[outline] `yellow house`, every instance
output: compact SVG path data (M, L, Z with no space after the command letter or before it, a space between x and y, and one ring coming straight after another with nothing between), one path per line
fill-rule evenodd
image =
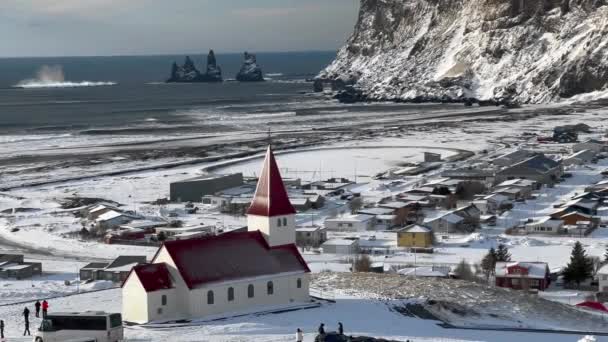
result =
M428 228L417 225L413 225L404 228L398 232L398 247L417 247L424 248L431 247L433 242L432 231Z

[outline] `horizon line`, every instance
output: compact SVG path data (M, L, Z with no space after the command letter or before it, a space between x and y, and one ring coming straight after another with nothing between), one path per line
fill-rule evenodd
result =
M184 52L182 53L162 53L140 54L119 54L97 55L89 55L85 54L81 55L53 55L31 56L26 55L20 56L0 56L0 59L23 59L30 58L28 59L45 58L100 58L123 57L149 57L172 56L202 55L208 54L208 52ZM275 51L263 51L251 52L257 54L301 53L337 53L339 49L334 50L297 50ZM230 51L223 51L219 52L213 49L209 50L213 50L216 55L242 54L246 51L249 52L253 50L238 51L240 52Z

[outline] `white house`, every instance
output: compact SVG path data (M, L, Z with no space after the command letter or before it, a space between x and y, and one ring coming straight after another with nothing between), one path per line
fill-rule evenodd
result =
M375 216L371 215L361 214L355 215L349 215L325 220L324 225L327 230L342 231L360 231L373 230L375 223Z
M604 266L600 268L597 272L598 279L599 283L599 292L608 293L608 265L604 265Z
M133 217L127 215L116 211L110 210L99 216L95 221L97 226L101 228L107 229L111 229L115 228L132 221Z
M309 302L309 268L295 245L295 210L289 200L272 151L269 147L253 201L248 211L248 231L201 238L167 242L158 250L151 263L133 268L123 285L123 320L130 322L141 323L182 319L212 317L224 317L231 314L260 311L266 308L286 307Z
M333 239L327 241L321 245L324 253L333 254L349 255L353 255L358 254L359 250L359 241L356 239Z
M561 220L551 218L553 217L548 216L537 221L525 224L525 229L527 233L532 234L556 234L560 233L565 223Z

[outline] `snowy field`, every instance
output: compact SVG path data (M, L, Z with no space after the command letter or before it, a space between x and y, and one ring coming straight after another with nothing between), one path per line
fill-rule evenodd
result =
M96 197L119 202L129 209L151 216L157 215L160 207L147 203L168 196L170 182L201 175L203 168L214 164L202 163L172 169L152 170L111 177L102 177L13 190L0 194L0 211L15 208L31 208L26 212L0 214L0 249L9 252L24 252L33 259L43 261L44 278L22 281L0 281L0 304L73 293L87 288L75 284L77 270L88 261L108 260L122 254L153 256L157 248L98 244L65 236L80 230L81 222L70 213L60 208L59 200L68 196ZM449 124L420 126L412 129L389 130L381 136L361 138L328 146L341 149L312 152L292 153L278 156L280 167L289 172L284 176L315 180L332 176L347 177L377 173L401 163L419 161L427 147L433 147L445 157L455 153L452 149L463 149L481 153L496 154L511 151L526 141L520 137L524 131L546 135L554 125L585 122L601 131L606 127L602 120L605 111L589 111L578 115L532 117L518 121L503 121L455 122ZM127 328L129 339L181 341L292 341L295 329L299 327L307 332L307 341L312 341L313 332L321 320L331 327L339 320L343 321L348 332L416 341L541 341L576 341L582 336L462 330L448 330L438 327L435 322L406 317L390 310L385 301L366 294L335 291L331 294L339 303L315 309L265 316L249 316L177 329L159 329ZM602 228L587 238L538 236L518 237L503 235L501 229L528 217L540 217L549 212L553 204L580 192L588 184L599 179L599 174L608 164L604 161L599 164L570 170L573 177L551 189L544 189L538 199L519 204L511 211L499 219L500 227L488 229L469 235L452 235L436 248L436 253L429 255L400 252L389 257L379 256L373 259L392 265L454 265L464 258L473 263L478 262L490 247L503 243L509 247L514 260L549 262L551 268L566 265L574 241L581 241L589 255L602 256L608 242L608 231ZM94 309L120 311L120 290L111 290L52 300L52 310L79 310ZM364 179L358 186L364 197L372 199L388 196L424 181L429 175L406 178L400 186L391 188L383 182ZM201 213L179 217L188 224L205 224L232 228L244 225L245 218L218 214L212 209L201 205ZM314 272L326 271L347 272L350 266L342 256L305 253L305 257ZM344 202L334 201L327 208L298 215L297 222L303 226L348 209ZM21 327L18 313L23 310L22 305L0 307L0 319L6 319L9 336L16 337ZM395 247L395 233L367 232L361 235L363 243L378 247ZM585 293L567 291L546 293L550 300L567 304L575 304L585 298ZM260 159L250 159L221 171L243 171L247 174L259 173ZM407 148L385 148L388 146L403 146ZM453 164L464 167L466 161ZM71 175L84 171L70 170Z
M397 167L405 163L414 163L423 161L424 152L440 153L443 158L453 156L456 152L444 149L432 149L416 148L402 144L401 146L387 147L380 147L368 146L364 149L355 147L337 147L330 149L315 150L277 155L277 161L279 165L288 165L288 167L281 167L281 174L288 178L299 178L306 181L339 177L360 181L369 181L371 177L390 168ZM247 176L256 176L259 172L263 158L256 158L251 160L215 170L221 173L231 173L240 172Z
M337 304L325 304L319 308L283 313L257 316L253 315L205 323L199 325L157 329L137 327L125 327L125 336L128 341L177 341L242 342L249 341L274 342L293 341L295 330L300 327L305 333L305 342L314 342L315 330L322 321L329 330L335 330L338 321L343 322L347 334L383 337L405 341L446 342L480 341L491 342L533 341L544 342L576 342L586 334L574 335L556 334L445 329L438 326L436 321L407 317L391 309L392 305L399 305L402 301L373 298L361 293L347 293L336 291ZM53 300L50 303L51 310L64 311L90 309L116 312L121 310L121 290L110 290ZM23 328L20 313L23 309L23 305L0 307L0 317L5 318L8 341L28 341L20 337ZM38 326L39 322L35 317L32 322L33 327ZM597 337L598 342L608 341L606 337Z

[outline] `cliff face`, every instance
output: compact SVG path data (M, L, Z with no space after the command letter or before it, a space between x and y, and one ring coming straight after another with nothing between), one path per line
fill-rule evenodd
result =
M463 101L468 98L501 102L545 103L604 88L608 83L608 0L361 0L361 9L354 33L332 64L318 76L318 80L331 83L336 88L352 85L363 94L362 98L378 100L435 101Z

